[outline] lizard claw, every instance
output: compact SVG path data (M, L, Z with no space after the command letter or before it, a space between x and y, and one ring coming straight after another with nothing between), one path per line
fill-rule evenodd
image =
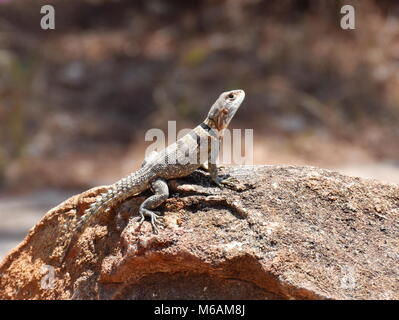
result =
M141 214L139 217L137 217L136 221L140 224L145 220L145 216Z
M230 176L230 177L227 178L222 180L221 183L227 185L233 185L235 183L239 183L239 180L235 178Z
M161 223L163 226L163 223L157 220L158 218L163 219L163 216L157 211L151 211L147 209L142 209L140 212L140 217L137 218L138 223L140 224L144 222L145 218L145 216L149 216L150 217L150 221L155 234L158 234L158 231L157 224Z
M216 179L212 179L212 180L219 188L223 188L222 181L222 179L218 177Z
M229 178L223 179L218 177L214 182L219 188L223 188L225 186L233 186L237 183L239 182L238 179L231 177L227 177Z
M150 216L151 220L151 224L153 228L155 234L158 234L159 232L159 228L158 230L157 224L165 225L164 224L163 222L158 220L159 217L162 221L163 220L163 216L161 216L159 212L155 211L150 213L153 213Z

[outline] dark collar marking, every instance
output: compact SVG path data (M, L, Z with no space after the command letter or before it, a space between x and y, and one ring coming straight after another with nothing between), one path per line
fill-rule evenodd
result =
M206 124L207 123L202 122L200 125L200 127L204 129L206 131L212 136L217 138L217 131Z
M200 125L203 129L209 132L211 129L212 131L211 126L210 128L207 124L206 125L203 121Z

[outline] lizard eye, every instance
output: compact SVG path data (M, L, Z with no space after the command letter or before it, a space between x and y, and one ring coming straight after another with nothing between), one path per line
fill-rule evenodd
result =
M227 97L230 99L234 99L235 97L236 96L232 93L230 93Z

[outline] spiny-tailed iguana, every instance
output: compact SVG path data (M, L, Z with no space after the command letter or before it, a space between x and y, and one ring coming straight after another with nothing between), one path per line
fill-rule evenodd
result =
M232 90L221 94L212 106L205 120L194 129L159 153L153 152L144 161L141 168L109 186L108 190L98 196L96 201L86 210L77 225L77 233L81 233L93 216L105 211L129 197L136 195L148 189L152 190L154 194L148 198L139 207L140 223L144 221L145 217L150 217L154 232L158 233L157 222L157 214L152 210L164 203L170 194L166 180L187 176L207 162L211 179L219 186L227 181L218 178L218 168L216 164L216 160L219 150L219 142L223 135L224 129L226 129L244 99L245 95L244 90Z

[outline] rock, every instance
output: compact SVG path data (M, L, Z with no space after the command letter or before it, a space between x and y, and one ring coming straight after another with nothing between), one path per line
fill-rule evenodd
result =
M171 197L160 210L164 215L164 225L158 235L154 235L148 220L140 226L136 219L138 206L150 192L132 198L121 205L100 216L78 237L72 237L76 220L104 187L95 188L67 200L48 212L29 233L23 242L6 257L0 266L0 299L256 299L399 299L399 185L345 176L334 172L311 167L275 166L226 167L222 172L240 180L237 184L221 190L212 185L205 173L199 171L184 179L170 181ZM72 247L65 256L65 248L72 238Z

